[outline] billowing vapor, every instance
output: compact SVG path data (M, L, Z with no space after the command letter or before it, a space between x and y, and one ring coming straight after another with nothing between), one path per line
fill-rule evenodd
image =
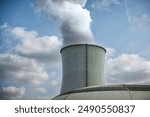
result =
M92 32L90 28L90 24L92 20L90 16L90 12L86 9L82 8L85 6L86 0L39 0L38 3L39 8L47 12L50 18L55 21L59 24L60 28L63 38L63 42L64 46L74 44L90 44L94 42Z

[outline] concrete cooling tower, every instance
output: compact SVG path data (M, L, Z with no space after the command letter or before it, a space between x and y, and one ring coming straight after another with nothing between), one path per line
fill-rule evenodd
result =
M79 44L81 45L73 45L65 47L61 50L62 58L63 74L63 78L61 92L62 93L73 90L79 88L87 87L92 86L98 85L103 86L104 84L104 59L106 50L103 48L99 46L93 45L83 45Z
M85 44L75 44L77 45L73 45L67 46L61 49L62 61L63 74L61 90L60 95L57 96L52 99L55 100L118 100L116 99L121 100L126 99L124 100L145 99L150 99L150 85L127 85L123 84L117 85L105 85L104 80L104 69L105 57L106 49L102 47L97 45Z

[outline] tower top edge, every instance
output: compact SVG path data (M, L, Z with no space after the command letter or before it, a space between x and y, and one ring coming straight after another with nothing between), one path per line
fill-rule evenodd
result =
M104 47L94 44L74 44L70 45L63 47L60 51L61 54L63 50L67 48L78 46L86 46L84 47L88 46L91 46L100 48L104 50L106 54L106 49Z

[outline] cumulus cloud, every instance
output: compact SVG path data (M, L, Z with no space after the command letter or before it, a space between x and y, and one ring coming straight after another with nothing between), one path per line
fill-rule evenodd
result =
M37 87L39 88L35 88L35 90L36 92L44 94L48 92L47 91L44 87Z
M127 11L127 15L128 21L131 25L137 26L135 27L141 27L150 26L150 15L147 13L143 13L140 17L136 17L132 15L130 15Z
M56 87L60 86L60 82L57 80L51 80L50 85L54 87Z
M96 9L102 10L106 10L110 11L110 7L114 5L120 5L121 4L119 0L95 0L97 1L93 2L92 7Z
M40 5L41 3L42 7L46 7L45 6L47 7L47 5L50 6L48 5L54 3L60 4L64 2L70 2L76 4L78 4L84 7L86 3L87 0L40 0L38 1ZM49 4L45 4L45 2L49 3Z
M6 22L2 25L0 25L0 29L7 29L8 28L8 24Z
M49 75L48 74L44 67L36 61L37 60L25 58L17 55L5 54L0 54L0 78L3 79L11 79L18 80L29 83L34 84L39 84L49 79Z
M131 23L132 26L141 27L139 28L144 27L150 26L150 14L148 13L143 13L139 16L136 16L132 15L132 14L128 6L128 2L129 1L125 0L125 4L126 10L127 19L130 25Z
M11 27L6 23L2 24L0 27L4 32L5 34L6 32L8 36L9 34L9 39L11 34L11 36L14 36L10 38L14 38L16 39L7 40L9 41L9 45L8 43L2 46L11 46L11 50L8 51L10 51L12 50L21 56L23 56L29 58L38 60L40 63L44 63L45 65L56 66L60 66L60 53L59 53L62 46L62 41L56 36L39 36L38 32L34 30L29 31L27 30L23 27L17 27L13 28ZM7 39L3 40L6 41L6 40Z
M34 97L34 95L40 96L41 99L44 98L49 97L47 93L48 92L47 87L45 84L49 84L49 89L53 89L52 93L53 92L57 93L56 88L58 87L57 82L59 82L57 78L60 73L58 73L61 64L60 57L60 51L62 44L61 40L57 38L59 37L53 36L40 36L37 31L33 30L28 31L26 28L22 27L13 27L15 28L10 27L7 23L2 24L0 28L3 32L7 34L11 45L12 45L12 49L3 53L0 54L0 78L4 83L5 84L0 86L10 85L16 86L16 84L20 85L25 85L27 90L32 87L32 91L34 92L29 91L26 93L30 93L22 96L22 97L15 98L15 97L12 99L31 99L31 97L26 96L29 95L33 97ZM6 99L7 99L6 95L0 91L1 98ZM43 95L44 93L44 97L40 95ZM52 81L53 83L50 82ZM39 86L38 88L36 87Z
M128 83L145 84L149 84L150 82L150 61L146 60L138 55L134 54L123 54L113 59L108 59L107 64L107 68L106 75L107 83Z
M9 86L7 87L2 87L0 94L0 99L19 99L24 95L26 91L25 87L22 87L18 88L13 86Z
M16 27L11 30L11 34L15 36L16 38L20 39L20 41L21 43L16 46L16 51L21 55L30 58L34 58L41 62L48 63L52 65L56 65L60 64L60 56L59 52L62 44L60 39L57 38L59 37L53 36L44 36L40 37L37 32L33 30L31 31L27 31L25 28L21 27Z
M106 54L106 58L109 58L114 56L116 52L114 48L106 48L106 52L107 50Z
M90 28L90 24L92 20L90 16L90 12L86 9L83 8L86 2L86 0L49 0L38 0L38 8L42 10L47 12L48 13L50 18L55 21L60 25L60 29L63 36L64 41L63 39L64 46L72 44L89 43L93 43L93 37L92 32Z

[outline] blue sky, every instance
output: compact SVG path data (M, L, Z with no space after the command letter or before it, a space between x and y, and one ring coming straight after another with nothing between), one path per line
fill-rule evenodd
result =
M59 51L62 47L65 36L61 33L64 31L60 28L63 21L72 21L73 19L69 19L62 18L54 14L55 18L40 6L38 4L38 0L0 0L0 99L50 99L59 93L61 85L62 76L61 63L61 59ZM150 45L149 47L150 39L150 1L148 0L81 0L83 3L75 3L80 6L88 11L91 14L83 19L75 15L75 19L81 19L81 26L84 21L88 24L90 21L90 29L86 29L94 38L95 44L103 46L107 49L105 69L105 78L106 84L126 84L124 83L133 84L150 84ZM83 27L79 27L78 26L82 32ZM56 7L55 12L60 8ZM70 0L74 5L74 0ZM54 19L58 17L58 21ZM81 43L85 43L83 39ZM83 5L85 1L86 5ZM49 10L51 6L48 6ZM63 15L68 17L67 15L63 14ZM61 0L66 1L68 0Z

